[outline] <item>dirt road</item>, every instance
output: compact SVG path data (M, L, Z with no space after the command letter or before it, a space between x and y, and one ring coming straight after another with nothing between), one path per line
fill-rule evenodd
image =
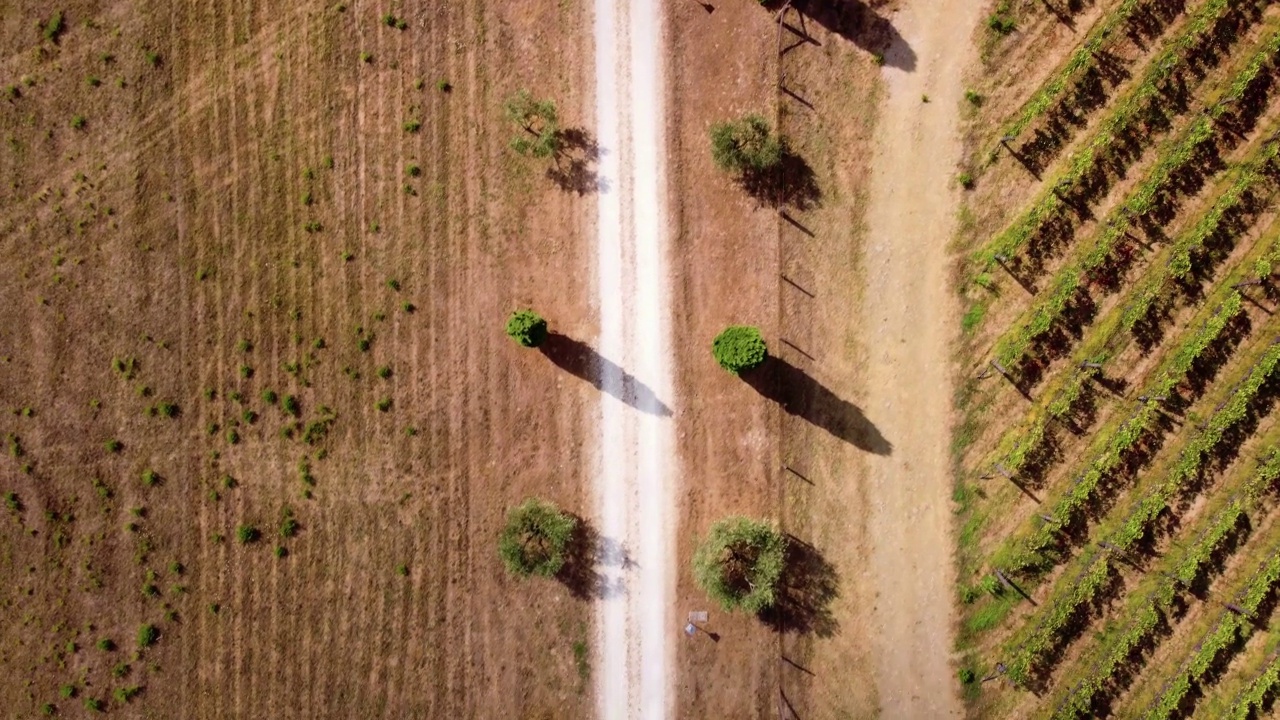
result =
M948 369L949 341L958 327L948 282L947 242L952 235L957 202L953 178L961 152L957 118L963 94L962 71L971 58L970 39L980 4L960 1L913 0L891 19L901 38L886 53L884 72L887 92L879 122L869 204L862 342L867 351L868 411L880 419L881 430L895 445L890 456L868 455L869 538L873 541L867 580L878 590L871 618L875 633L876 684L883 715L891 718L956 717L962 714L949 657L951 649L953 578L948 454L951 394ZM895 61L913 55L915 63Z
M669 609L674 587L673 485L675 474L673 421L670 406L673 371L669 337L670 308L662 199L663 98L661 76L662 16L656 0L596 0L595 9L597 132L602 154L597 226L602 368L600 459L596 485L601 532L606 544L623 550L604 559L610 587L620 590L604 598L600 615L601 667L597 678L600 717L664 718L668 713L672 625Z

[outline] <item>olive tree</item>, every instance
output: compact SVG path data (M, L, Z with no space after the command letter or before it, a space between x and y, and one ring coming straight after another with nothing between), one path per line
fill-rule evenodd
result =
M776 167L783 159L783 142L773 133L767 121L759 115L750 114L738 119L714 124L710 131L713 159L720 168L736 174L767 171Z
M498 551L504 565L511 574L521 578L531 576L553 577L562 569L567 559L569 548L578 524L577 519L559 509L552 503L536 498L529 498L508 513L506 524L498 538Z
M721 367L735 375L761 365L767 357L767 347L759 329L753 326L728 326L713 341L713 356Z
M531 309L513 311L506 324L506 334L523 347L539 347L546 339L548 334L547 321Z
M784 571L787 541L773 523L735 515L716 522L705 539L695 552L693 559L693 572L696 583L726 611L742 610L757 613L771 608L775 604L777 587Z
M540 158L553 157L559 154L563 140L559 127L557 110L554 101L536 99L526 90L521 90L506 101L504 108L506 117L519 128L520 132L511 142L511 147L520 154Z

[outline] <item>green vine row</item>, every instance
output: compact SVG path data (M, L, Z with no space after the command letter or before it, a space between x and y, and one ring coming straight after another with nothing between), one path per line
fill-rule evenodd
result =
M1045 184L1046 188L1023 216L991 240L976 256L978 266L986 269L1000 257L1008 257L1020 250L1044 222L1067 206L1059 193L1066 187L1074 187L1093 170L1097 163L1117 139L1138 128L1145 117L1150 103L1160 101L1164 82L1186 67L1194 55L1190 50L1207 37L1221 18L1234 9L1230 0L1208 0L1150 64L1142 80L1114 105L1108 116L1090 139L1073 155L1064 172Z
M1261 359L1253 366L1244 382L1235 388L1228 401L1213 416L1206 427L1182 453L1163 484L1141 501L1117 530L1108 534L1108 543L1114 552L1124 552L1149 529L1150 525L1185 481L1189 479L1209 452L1222 437L1225 431L1243 418L1258 391L1270 377L1280 359L1280 339L1269 346ZM1010 678L1022 684L1041 656L1053 645L1062 627L1101 586L1101 582L1076 582L1065 596L1054 598L1049 610L1031 632L1015 638L1013 659L1008 666ZM1043 550L1035 544L1043 541L1041 535L1047 531L1049 541L1058 531L1058 525L1068 522L1061 513L1064 503L1060 503L1053 516L1057 523L1041 526L1041 533L1033 537L1027 552L1034 554ZM1092 577L1099 563L1109 567L1109 560L1101 553L1092 559L1080 575L1085 578ZM1011 561L1002 566L1015 566ZM1096 465L1089 472L1097 471ZM1077 504L1070 511L1079 509Z
M1191 687L1212 665L1223 650L1250 636L1255 628L1250 619L1280 577L1280 553L1273 553L1262 565L1255 577L1240 595L1237 604L1244 612L1240 613L1228 609L1214 630L1201 640L1196 651L1170 680L1145 717L1149 720L1167 720L1179 706Z

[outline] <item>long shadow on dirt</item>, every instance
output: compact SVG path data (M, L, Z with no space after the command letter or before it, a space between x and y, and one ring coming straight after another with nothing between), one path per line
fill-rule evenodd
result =
M815 172L805 159L784 145L781 160L774 167L763 170L749 170L741 174L737 181L744 191L762 205L778 209L790 207L800 211L805 211L821 205L822 192L817 184Z
M788 534L785 567L778 587L775 605L760 614L761 620L779 632L792 632L800 634L812 634L821 638L833 637L838 631L839 625L829 606L839 595L839 577L835 569L816 548Z
M811 20L869 52L876 53L882 57L885 65L909 72L915 71L917 63L916 53L888 19L880 15L874 7L882 3L857 0L792 0L791 7L797 10L807 21ZM774 10L780 9L784 3L780 0L769 0L767 6ZM791 28L789 23L789 29L807 37L806 28Z
M569 545L565 563L556 577L577 599L610 599L625 594L624 572L636 565L626 550L616 539L603 537L583 518L577 517L577 527ZM616 568L617 572L605 573L608 568Z
M607 393L641 412L662 417L671 417L672 410L656 396L650 388L584 343L553 331L538 349L558 367L590 383L597 389ZM607 376L621 379L619 383L606 385L603 378Z
M558 133L559 148L554 157L554 166L547 169L546 176L558 187L562 190L580 195L609 191L608 182L597 173L597 163L603 152L595 138L590 132L582 128L569 128Z
M743 380L763 396L778 403L788 413L800 417L840 439L872 453L886 456L892 454L892 445L857 406L841 398L802 370L779 358L770 356L762 366L742 374Z

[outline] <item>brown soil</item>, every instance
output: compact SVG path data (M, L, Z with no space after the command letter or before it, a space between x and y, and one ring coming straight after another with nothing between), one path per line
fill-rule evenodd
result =
M582 123L589 81L577 61L591 52L586 10L577 2L486 3L481 0L398 7L404 31L383 25L384 5L354 0L340 13L333 3L62 3L66 29L54 44L35 27L49 12L47 3L9 3L0 14L0 83L19 85L19 97L0 100L4 309L0 310L0 407L33 411L0 418L0 431L19 436L23 455L3 461L0 490L15 492L23 508L0 522L0 597L10 619L0 634L0 672L23 681L0 683L0 703L24 718L48 701L72 716L87 696L107 701L116 687L142 687L128 714L162 717L575 717L593 707L589 682L580 678L573 645L588 640L591 605L554 581L510 581L500 567L493 543L507 507L534 493L577 511L587 502L581 470L595 388L502 336L502 317L516 306L536 306L568 336L589 340L593 322L581 215L591 198L560 190L544 177L547 164L512 157L500 103L520 85L556 99L567 125ZM279 435L292 420L259 397L267 389L298 396L304 423L326 405L337 414L327 439L313 446ZM133 659L137 628L148 621L160 629L159 642ZM280 514L287 504L301 523L296 538L279 538ZM251 522L263 533L256 545L238 545L234 529ZM147 407L170 400L181 408L174 420L148 416ZM112 358L137 358L137 375L128 380L112 370ZM306 458L317 483L305 500L298 465ZM151 489L139 480L149 467L163 479ZM357 326L373 341L367 352L358 350ZM104 636L121 648L109 653L93 647ZM62 684L76 684L77 698L59 698ZM103 450L108 437L124 443L119 454Z
M861 32L838 33L836 24L808 18L803 27L817 42L804 44L792 30L782 31L782 45L798 44L777 61L777 26L754 7L719 5L709 15L693 3L674 12L676 166L677 274L681 385L686 407L679 417L685 502L679 557L685 557L712 520L729 513L777 516L809 558L814 577L826 577L834 599L815 581L787 618L763 622L711 613L718 643L703 635L682 642L677 664L680 715L750 717L863 717L877 713L958 713L949 661L951 612L948 447L947 334L954 325L946 282L946 243L955 200L948 186L952 170L934 140L950 141L955 162L960 156L956 127L966 40L946 37L951 8L892 14L889 8L867 9ZM706 130L712 122L750 111L772 114L812 168L821 196L804 209L788 206L785 217L735 192L706 154ZM734 322L759 322L770 340L775 368L744 384L716 368L706 348L717 329ZM936 313L923 319L895 316L893 333L916 334L910 349L929 356L917 376L904 371L887 378L872 330L884 319L886 304L909 295ZM872 52L886 52L887 73L907 76L907 93L937 93L926 120L903 111L880 126L878 148L892 147L871 171L876 108L883 102ZM878 228L894 240L890 276L880 276L879 256L871 255L875 279L864 270L862 210L907 216L909 194L930 208L921 226ZM875 565L879 546L866 523L879 523L884 541L912 537L910 573L900 563ZM679 612L705 608L706 600L685 574L679 581ZM893 417L873 403L885 393L930 415ZM919 38L895 45L904 15L924 27ZM928 476L928 490L899 481L900 471ZM907 500L929 506L926 518L904 507ZM893 515L870 516L877 505Z

